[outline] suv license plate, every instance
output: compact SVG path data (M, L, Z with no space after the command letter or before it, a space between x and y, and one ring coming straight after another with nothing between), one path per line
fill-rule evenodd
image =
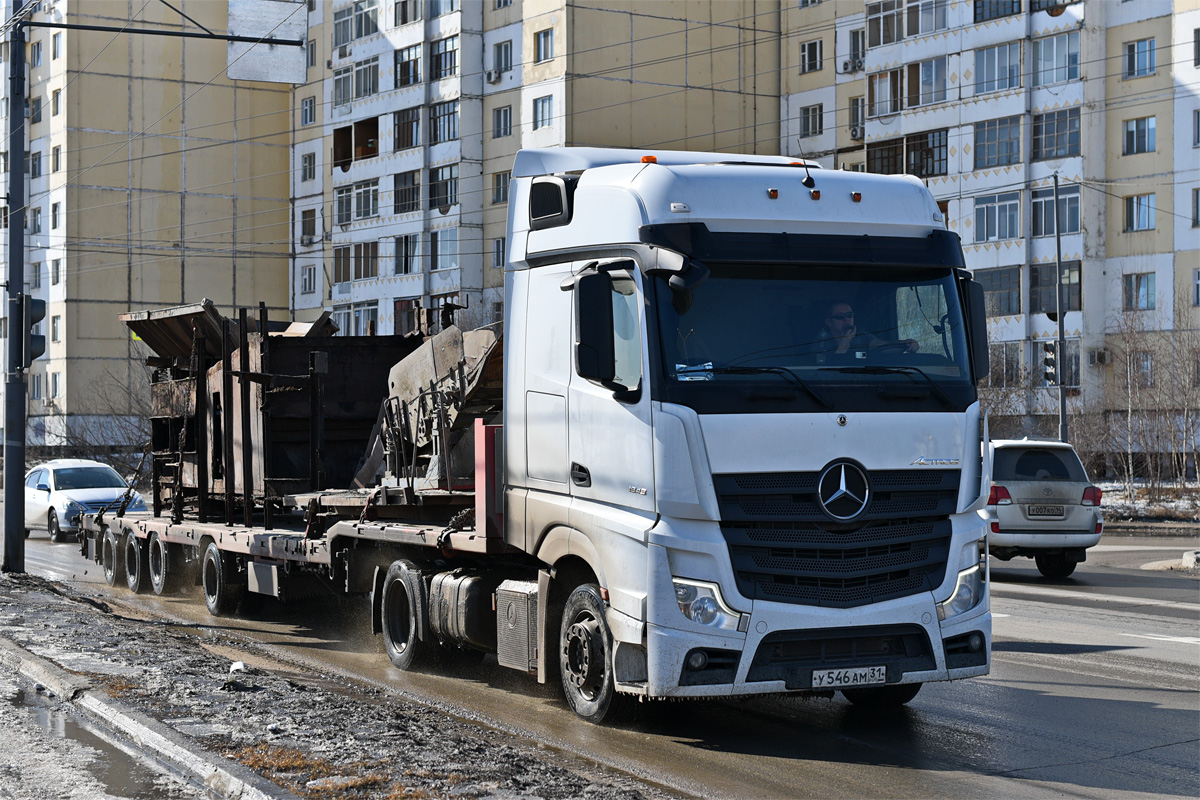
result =
M1031 505L1029 508L1029 516L1062 516L1064 513L1064 507L1060 505Z
M814 670L812 674L812 688L834 688L881 684L886 683L887 671L885 666L870 666L857 668L822 670Z

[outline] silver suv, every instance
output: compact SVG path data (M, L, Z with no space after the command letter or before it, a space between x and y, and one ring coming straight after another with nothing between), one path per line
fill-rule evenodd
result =
M1006 562L1017 556L1033 557L1040 572L1047 578L1066 578L1086 556L1086 549L1098 544L1102 534L1101 490L1091 484L1082 463L1071 445L1060 441L1024 440L993 440L992 484L986 511L989 521L988 549L991 555Z

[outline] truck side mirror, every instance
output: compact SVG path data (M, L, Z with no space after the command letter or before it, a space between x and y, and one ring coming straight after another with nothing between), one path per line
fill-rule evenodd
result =
M613 327L614 323L612 299L613 283L611 275L603 271L587 271L576 278L574 290L575 296L576 327L575 357L577 374L585 379L610 388L616 371Z
M971 360L974 368L975 381L981 381L987 377L990 371L990 353L987 337L987 325L985 295L982 285L978 281L968 280L967 285L968 310L970 321Z

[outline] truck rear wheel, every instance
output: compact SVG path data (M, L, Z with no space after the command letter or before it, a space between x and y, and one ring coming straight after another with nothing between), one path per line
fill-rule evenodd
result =
M148 551L147 542L141 540L132 532L128 532L124 537L123 559L127 585L130 590L139 594L147 592L150 586L148 560Z
M210 542L204 552L201 575L206 605L210 613L215 616L227 616L235 612L245 593L245 584L239 580L236 556L221 551L214 542Z
M169 544L162 541L156 533L152 533L145 544L148 555L148 570L151 587L156 595L170 594L177 591L180 585L183 566L183 556L178 545Z
M605 618L604 606L599 587L594 584L584 584L574 590L565 602L560 629L559 650L560 672L566 701L577 716L594 723L599 723L618 705L613 674L613 650L612 635Z
M121 535L108 528L104 534L101 546L101 562L106 582L111 586L116 586L124 580L124 562L121 544Z
M385 650L391 662L399 669L408 670L431 660L436 648L428 629L428 593L419 568L412 562L405 560L396 560L390 565L383 582L381 605L381 619Z
M915 698L921 687L922 683L911 683L890 686L851 688L841 690L846 699L855 705L873 708L892 708L901 706Z
M1035 556L1035 562L1039 571L1045 578L1060 579L1068 577L1075 571L1076 563L1068 559L1062 553L1051 553Z

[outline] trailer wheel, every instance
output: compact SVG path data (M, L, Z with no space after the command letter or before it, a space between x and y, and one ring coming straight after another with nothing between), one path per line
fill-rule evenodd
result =
M148 560L148 549L147 542L141 540L131 531L124 536L124 543L123 554L127 585L130 590L138 594L146 593L150 586Z
M584 584L574 590L565 602L560 629L559 652L560 669L566 701L577 716L597 724L620 705L615 688L612 663L613 644L611 632L605 619L604 606L599 587L594 584Z
M399 669L408 670L432 660L436 648L428 629L428 595L422 574L416 565L406 560L397 560L390 565L383 582L381 605L381 619L385 650L392 663Z
M151 586L155 594L160 595L174 593L180 586L182 574L183 557L178 545L169 544L162 541L156 533L152 533L146 543L148 572Z
M101 562L106 582L111 586L116 586L124 580L124 563L121 544L121 535L108 528L104 534L101 547Z
M214 542L210 542L205 550L201 570L201 575L206 605L210 613L215 616L228 616L236 611L245 593L245 584L239 581L236 556L228 553L223 553Z
M899 707L914 699L921 687L922 683L912 683L889 686L850 688L840 690L846 699L858 706L878 709Z

